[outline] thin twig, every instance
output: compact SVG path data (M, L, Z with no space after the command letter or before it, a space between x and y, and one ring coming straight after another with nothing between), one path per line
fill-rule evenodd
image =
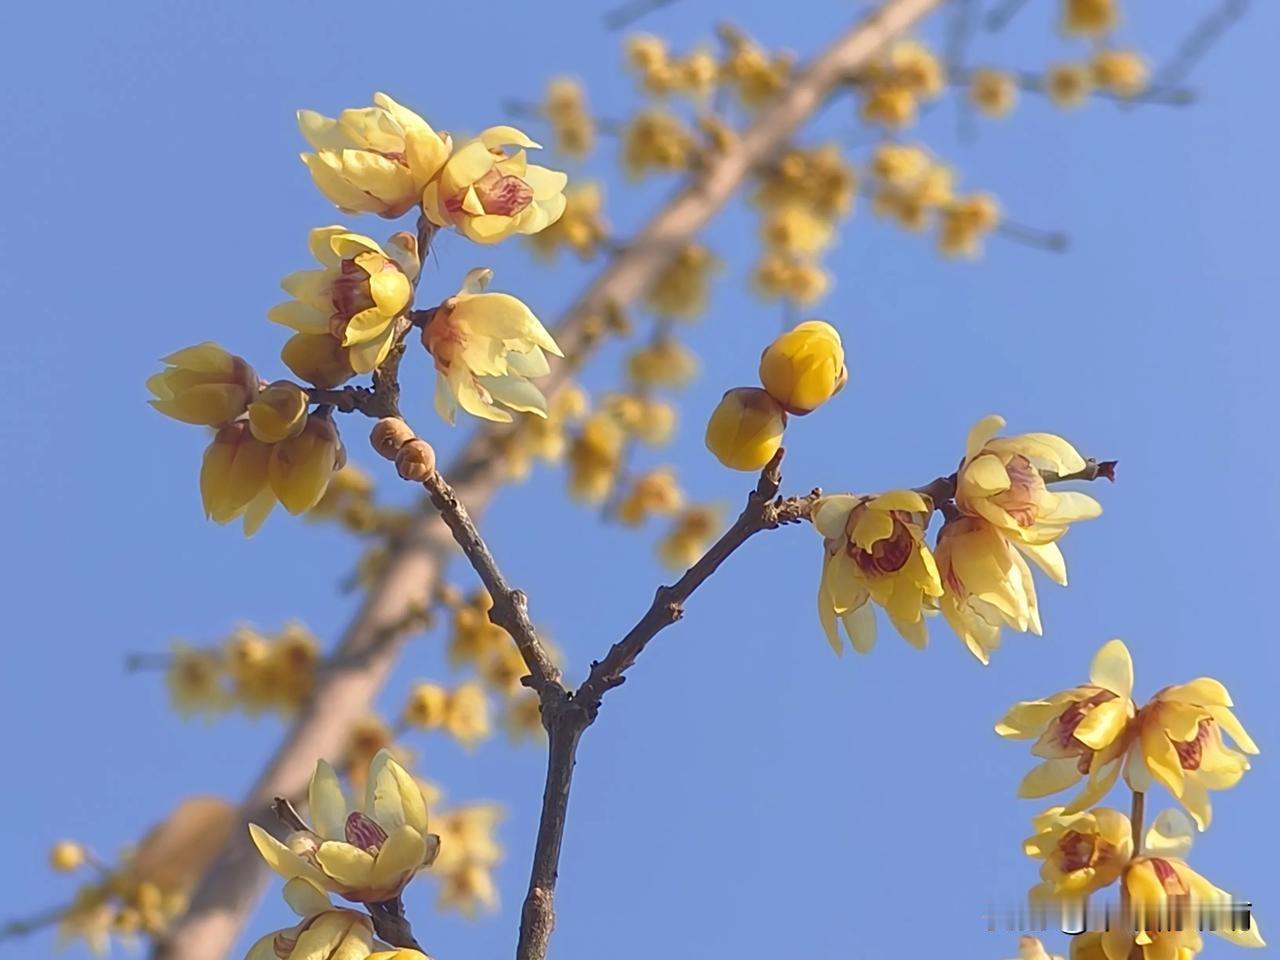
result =
M374 924L375 932L379 939L395 947L411 949L421 952L422 948L414 936L411 925L405 914L402 898L398 897L390 901L365 904L366 908Z
M527 599L524 593L510 586L496 564L492 554L456 493L438 471L422 483L432 502L492 597L493 605L489 612L490 620L507 631L512 637L530 672L529 685L542 694L545 689L560 686L560 672L539 638L528 614Z
M24 937L57 923L66 913L72 909L72 905L68 904L62 906L51 908L30 916L9 921L0 927L0 940Z
M1248 0L1223 0L1219 7L1203 18L1183 41L1169 61L1158 69L1153 80L1153 86L1172 87L1182 82L1210 50L1245 13L1248 7Z
M984 25L987 30L994 32L1003 29L1025 6L1027 0L1002 0L1002 2L986 16Z

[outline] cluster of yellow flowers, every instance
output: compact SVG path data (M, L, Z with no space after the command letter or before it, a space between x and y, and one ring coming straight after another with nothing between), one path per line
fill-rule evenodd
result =
M151 830L113 866L101 862L79 843L63 840L52 846L49 858L52 869L68 874L89 866L98 877L79 886L70 904L58 916L58 946L81 938L95 954L107 954L112 936L121 938L127 945L136 945L137 937L158 935L185 910L193 886L230 835L237 814L230 803L211 797L195 797L182 802L169 818Z
M843 647L838 627L842 623L855 650L867 653L875 643L876 627L872 604L882 607L899 634L919 649L927 645L926 615L938 612L984 665L999 644L1002 626L1039 635L1042 626L1028 559L1058 584L1066 585L1065 561L1057 544L1072 523L1101 515L1101 505L1082 492L1050 492L1045 481L1072 475L1084 469L1087 462L1064 439L1044 432L999 438L1004 419L993 415L978 422L969 434L965 456L955 476L954 504L938 505L919 490L896 490L877 495L842 494L824 497L813 507L813 526L824 539L823 565L818 599L819 617L830 644L839 653ZM934 510L942 506L947 517L931 551L925 541L925 530Z
M314 635L302 623L290 622L275 635L264 635L251 627L242 625L233 630L220 646L198 649L179 642L174 643L166 672L166 681L173 707L184 717L195 715L214 716L238 707L250 716L269 711L285 715L295 712L311 693L320 659L320 646Z
M947 83L946 68L933 52L916 40L894 42L885 52L854 79L860 96L860 115L864 121L891 130L896 130L915 124L920 103L934 100L941 94Z
M758 108L779 92L788 80L794 58L787 52L770 53L732 26L724 25L718 30L724 53L719 57L705 47L698 47L682 55L673 54L664 39L648 34L635 34L626 40L626 62L629 69L634 73L643 92L654 97L681 95L703 106L721 85L735 94L738 101L747 108Z
M610 228L603 216L603 191L600 183L588 182L566 190L566 206L561 218L541 231L529 237L528 242L536 254L546 260L554 260L561 248L567 248L585 262L595 260L609 240Z
M595 144L597 132L595 122L588 109L585 91L577 80L566 77L557 77L550 81L539 112L549 122L557 150L569 157L581 159L590 154Z
M1086 897L1118 882L1124 918L1105 931L1076 936L1069 951L1073 960L1190 959L1203 949L1196 915L1223 938L1244 946L1264 946L1255 921L1246 929L1234 929L1222 912L1210 923L1209 911L1227 911L1236 901L1186 864L1195 830L1208 828L1212 814L1208 791L1232 788L1249 768L1248 755L1259 751L1233 712L1231 698L1223 685L1209 676L1161 689L1140 708L1133 699L1134 670L1129 651L1120 640L1111 640L1095 654L1087 682L1040 699L1016 704L994 728L1002 737L1035 740L1033 753L1044 760L1021 781L1019 796L1035 799L1065 790L1085 779L1084 788L1068 804L1052 807L1032 820L1036 832L1023 845L1028 856L1041 860L1041 883L1031 890L1032 901L1081 904ZM1159 814L1145 835L1141 819L1147 793L1158 782L1182 805ZM1098 806L1122 774L1134 795L1134 820L1119 810ZM1236 748L1226 745L1224 733L1235 742Z
M811 149L792 149L760 176L752 200L762 212L760 231L763 251L751 275L752 286L765 301L784 299L805 307L820 300L831 287L831 277L819 262L819 255L831 244L837 224L852 212L857 189L857 176L835 143Z
M298 114L300 129L314 150L301 156L320 191L345 213L372 213L392 220L419 208L418 233L397 232L384 244L336 224L311 230L309 246L320 268L290 274L281 284L292 299L269 310L268 318L295 331L280 353L284 363L308 388L288 380L263 383L249 363L208 342L167 356L168 368L147 381L156 409L176 419L217 429L200 474L205 513L219 524L243 516L246 533L255 532L278 501L293 515L310 511L318 505L346 457L325 395L356 375L374 372L388 360L412 325L417 325L437 371L435 406L441 417L452 424L458 407L482 419L510 423L513 411L547 415L546 400L530 380L550 372L546 354L561 355L558 346L527 306L509 294L484 292L492 273L486 269L471 270L458 293L410 320L424 243L439 229L450 227L477 243L492 244L512 235L534 235L556 222L566 209L565 175L527 162L526 149L539 146L514 127L496 126L456 146L448 134L437 133L419 116L380 92L370 108L344 110L336 120L305 109Z
M504 813L497 805L480 803L440 811L433 819L433 826L440 837L440 853L428 869L441 880L436 906L442 910L455 910L473 919L480 911L494 911L498 905L497 887L491 872L501 860L503 851L495 836L495 830Z
M722 464L734 470L759 471L772 459L780 447L788 415L803 416L825 403L843 387L847 379L843 348L838 331L825 321L811 320L802 323L777 338L762 354L758 372L763 387L739 387L727 391L709 418L705 439L706 445Z
M419 682L412 687L401 714L401 725L407 728L422 731L442 730L467 748L472 748L480 741L487 738L492 732L487 695L478 682L470 681L451 689L432 682ZM504 648L514 648L509 642Z

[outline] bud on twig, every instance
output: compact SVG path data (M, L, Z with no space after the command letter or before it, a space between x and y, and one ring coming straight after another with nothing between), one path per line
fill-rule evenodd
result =
M398 452L404 444L414 438L414 433L404 420L397 417L385 417L376 422L370 434L370 442L377 453L388 460L396 460Z
M395 457L395 462L398 473L403 479L413 482L424 482L435 474L436 458L434 450L426 441L416 438L412 438L403 443Z

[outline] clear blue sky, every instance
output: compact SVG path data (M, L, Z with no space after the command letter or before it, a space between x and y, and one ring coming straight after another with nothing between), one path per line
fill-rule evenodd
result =
M819 540L804 527L761 537L709 583L608 702L582 748L563 857L555 957L735 956L1009 958L1016 938L984 932L986 902L1015 900L1036 878L1019 845L1040 805L1013 796L1030 757L990 729L1007 704L1082 681L1091 653L1110 636L1126 638L1136 658L1139 695L1206 673L1226 682L1263 753L1237 789L1215 796L1215 825L1200 838L1192 862L1217 883L1254 900L1266 935L1280 936L1272 815L1280 797L1273 551L1277 525L1275 245L1277 128L1270 76L1280 9L1263 1L1194 76L1203 99L1194 109L1119 110L1102 103L1065 116L1036 101L960 146L949 105L930 116L923 134L961 167L964 186L993 190L1019 221L1068 230L1075 244L1061 257L994 240L980 265L942 263L924 239L900 234L860 209L829 261L839 282L819 314L837 324L849 344L850 385L834 404L789 430L788 487L865 490L924 482L955 464L971 421L1001 411L1014 429L1060 431L1088 454L1120 459L1120 483L1097 490L1107 513L1066 538L1071 587L1039 583L1047 635L1009 638L986 670L938 623L924 655L886 633L871 657L834 659L814 617ZM356 6L329 2L128 3L17 4L8 13L0 78L6 226L0 233L0 289L13 335L1 353L6 649L0 684L8 789L0 801L7 837L0 915L26 914L66 897L72 884L44 867L48 844L69 835L111 853L189 793L241 794L282 733L274 719L183 725L168 711L160 677L122 672L126 651L164 649L173 637L209 643L243 619L270 630L298 616L331 642L353 609L334 589L354 553L340 533L276 516L253 542L203 520L195 484L203 435L152 413L142 383L165 352L212 337L274 374L283 331L264 320L284 273L307 266L306 230L336 219L298 163L297 107L333 112L383 89L455 131L501 121L503 96L534 97L557 71L582 75L600 112L619 116L635 100L613 37L584 3ZM545 470L485 516L493 547L579 675L640 614L661 578L648 535L609 529L563 501L559 471ZM424 744L425 772L457 800L492 799L507 804L501 914L474 925L430 912L428 885L409 892L422 941L442 960L511 955L541 787L542 755L493 743L470 758L434 739ZM675 446L655 460L678 462L693 496L739 502L747 481L716 466L701 446L704 419L724 389L753 378L755 357L780 320L744 291L755 227L740 207L719 219L706 239L731 264L691 342L708 357ZM428 289L450 293L466 269L484 263L550 321L587 276L575 263L537 270L521 249L483 250L449 237L427 269ZM848 23L855 3L734 3L739 22L771 43L812 52ZM992 63L1033 68L1072 51L1050 36L1048 4L1035 4L1017 29L978 48ZM1124 36L1161 58L1209 2L1133 2ZM644 22L684 45L702 38L730 5L686 0ZM415 642L381 704L392 711L412 679L445 676L438 634ZM408 409L446 451L462 437L432 419L425 363L412 362ZM665 186L610 191L611 215L624 236L664 195ZM275 890L252 924L256 936L286 919ZM616 382L621 353L610 350L592 370L591 385ZM814 135L851 130L848 104L830 108ZM44 934L0 954L47 951ZM358 429L347 432L355 459L369 461ZM616 185L607 151L594 168ZM576 543L547 564L548 543Z

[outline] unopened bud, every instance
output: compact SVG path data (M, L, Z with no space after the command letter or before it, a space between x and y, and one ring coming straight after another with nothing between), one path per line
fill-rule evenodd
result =
M398 452L405 443L416 438L414 433L404 420L397 417L385 417L377 421L373 427L370 436L371 445L378 454L388 460L396 460Z
M51 867L58 872L70 872L79 868L86 861L86 855L83 847L73 841L60 841L53 846L50 852L49 859Z
M279 380L266 387L248 407L249 422L254 437L263 443L276 443L297 435L305 425L309 402L307 393L299 386L291 381Z
M727 392L709 419L705 439L706 445L722 464L732 469L747 471L758 471L767 464L780 447L786 420L786 413L776 400L765 390L757 388L737 388Z
M415 437L405 442L399 449L395 456L396 470L402 478L411 482L425 482L435 473L436 459L434 449L425 441Z

